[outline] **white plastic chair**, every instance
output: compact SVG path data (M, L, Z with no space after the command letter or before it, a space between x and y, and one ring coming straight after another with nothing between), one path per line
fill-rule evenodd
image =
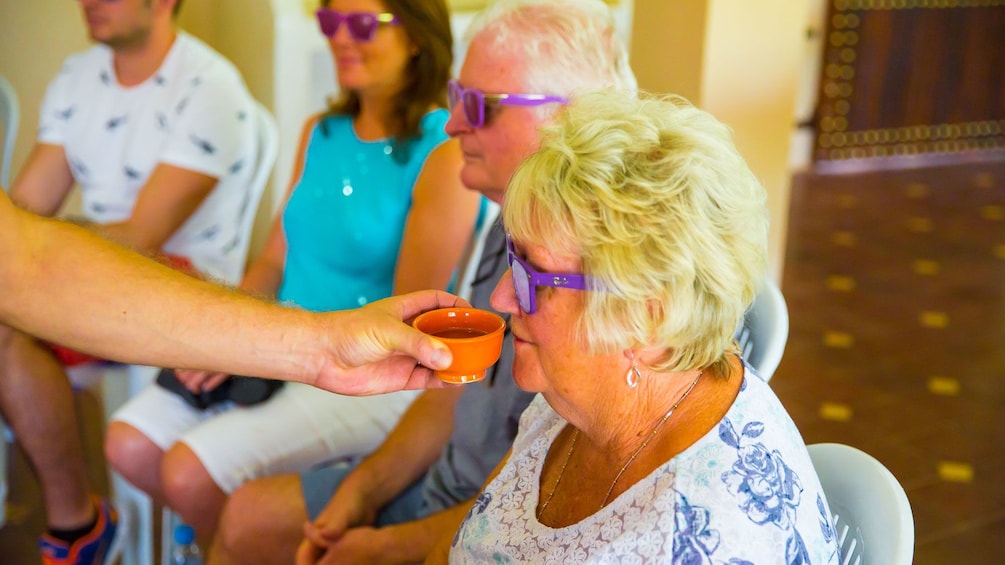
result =
M780 289L773 281L766 279L751 306L746 313L741 326L735 334L742 356L758 373L765 381L769 381L780 362L787 340L789 329L789 318L786 303Z
M808 450L830 507L835 530L841 550L841 565L911 565L914 553L914 527L913 514L905 491L894 475L880 462L870 455L852 446L835 443L809 444Z
M5 190L9 190L9 184L12 162L13 151L18 131L20 114L18 98L15 89L4 76L0 73L0 129L4 133L0 145L0 185ZM0 508L0 515L4 510Z
M131 484L117 473L112 472L112 486L115 506L120 513L120 531L117 535L117 542L106 559L107 563L113 563L115 558L121 557L121 565L153 565L154 542L153 502L146 494ZM242 218L239 231L243 239L239 242L237 251L247 257L256 214L274 165L279 147L278 127L272 114L266 107L255 102L259 150L257 168L250 182L249 200ZM135 365L129 367L129 387L128 396L134 395L155 381L159 368ZM162 530L161 563L169 563L173 538L170 533L178 519L170 509L165 506L162 517Z
M119 530L106 558L106 563L113 563L119 558L121 565L153 565L154 549L152 535L153 527L153 504L150 498L114 471L109 470L113 503L119 514ZM126 375L117 382L119 406L154 382L159 368L136 365L127 365ZM107 413L106 422L110 419L112 411Z
M258 138L258 157L257 168L249 183L251 188L248 201L241 221L239 234L244 238L238 243L237 251L241 257L247 257L257 211L275 164L279 148L279 136L277 123L273 115L264 105L255 101Z

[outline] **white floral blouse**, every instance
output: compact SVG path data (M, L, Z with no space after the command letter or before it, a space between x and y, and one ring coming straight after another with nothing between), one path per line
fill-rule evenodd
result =
M560 529L542 525L536 518L541 468L552 443L566 423L539 394L523 414L511 455L499 474L480 494L455 536L450 553L450 563L563 563L800 564L838 563L839 555L827 503L801 436L784 408L767 384L748 368L738 397L717 427L590 517Z

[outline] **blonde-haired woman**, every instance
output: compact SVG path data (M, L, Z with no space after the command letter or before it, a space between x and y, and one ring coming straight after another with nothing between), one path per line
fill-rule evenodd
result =
M545 133L541 149L519 168L507 192L502 215L510 235L511 276L504 276L493 296L494 308L510 313L515 345L514 377L520 388L541 393L524 412L512 451L489 481L452 541L450 560L457 563L506 562L830 563L838 556L825 498L798 430L767 384L743 364L732 335L754 295L765 266L767 224L764 191L735 149L726 126L678 98L636 97L626 93L607 92L579 97Z

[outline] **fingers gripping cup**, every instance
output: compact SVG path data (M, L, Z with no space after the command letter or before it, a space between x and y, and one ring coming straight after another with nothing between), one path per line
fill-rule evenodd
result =
M435 371L435 375L443 381L451 383L468 383L478 381L485 377L487 369L500 357L506 322L498 315L489 311L471 308L444 308L423 313L413 320L412 326L422 332L433 336L442 341L452 351L453 363L445 370Z

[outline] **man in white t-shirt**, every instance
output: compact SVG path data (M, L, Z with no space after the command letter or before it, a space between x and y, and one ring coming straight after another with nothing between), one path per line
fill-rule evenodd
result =
M97 45L66 60L60 73L51 81L42 105L37 143L10 189L11 199L22 208L48 217L57 214L74 185L81 187L83 223L105 237L195 273L233 283L240 279L244 264L241 218L253 213L249 182L257 159L254 102L235 66L207 46L176 28L174 18L181 0L80 0L87 31ZM115 509L89 494L72 395L64 366L87 359L5 326L0 326L0 408L32 463L42 487L49 531L40 540L44 564L100 563L116 531Z

